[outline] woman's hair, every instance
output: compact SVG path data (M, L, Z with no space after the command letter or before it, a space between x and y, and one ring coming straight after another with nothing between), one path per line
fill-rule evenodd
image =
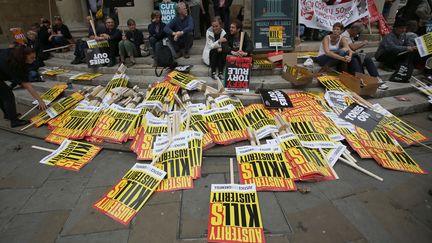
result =
M211 23L216 22L220 24L218 25L222 25L222 20L220 16L216 16L214 17L213 18L211 22L213 22Z
M339 27L342 31L344 29L344 25L341 23L339 22L335 22L337 23L333 24L333 28Z
M238 29L242 29L242 27L243 27L241 22L239 20L235 19L233 19L231 23L232 24L234 24L237 28Z
M136 23L135 20L134 20L130 18L130 19L127 20L127 24L128 26L133 25L137 24Z
M36 51L32 48L21 46L16 46L11 52L9 56L7 61L9 65L10 68L15 72L20 73L24 73L26 70L26 60L27 56L35 52Z
M156 10L152 12L151 17L152 21L156 16L161 16L161 15L160 11Z

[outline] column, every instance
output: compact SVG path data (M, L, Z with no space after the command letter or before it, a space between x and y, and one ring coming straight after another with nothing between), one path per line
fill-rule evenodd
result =
M135 20L137 25L137 28L142 30L143 29L147 29L148 25L151 21L151 14L154 8L153 5L154 4L152 0L136 0L134 1L135 5L134 7L124 7L118 8L119 22L119 28L126 29L127 29L127 19L131 18Z
M399 7L400 1L401 0L396 0L393 4L390 10L390 12L388 17L388 21L391 25L392 24L394 23L396 14Z
M86 16L86 15L83 11L87 7L82 5L83 1L85 5L85 0L79 1L61 0L57 0L55 1L60 17L61 15L63 21L68 27L71 31L81 29L86 27L84 16Z
M251 0L244 0L244 5L243 3L244 9L244 17L243 26L246 28L251 28Z

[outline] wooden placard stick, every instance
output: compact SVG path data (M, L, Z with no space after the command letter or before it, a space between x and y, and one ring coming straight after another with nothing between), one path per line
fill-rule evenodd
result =
M323 148L318 148L319 151L325 161L330 169L334 175L336 179L339 179L339 177L333 167L332 167L327 159L326 155L325 154L322 149Z
M186 108L184 104L177 94L174 94L174 98L177 103L180 107L181 109L186 110Z
M43 147L32 145L31 147L35 149L36 149L49 152L54 152L55 150L54 149L50 149Z
M191 118L191 109L189 108L186 109L187 113L187 117L185 130L189 130Z
M31 123L19 130L22 131L23 131L27 129L37 123L47 118L48 116L48 114L45 114L43 117L38 120Z
M380 181L383 181L383 178L380 177L365 169L350 161L343 158L339 158L339 160L352 167L372 177Z
M37 104L34 106L25 113L20 117L19 118L19 119L23 119L25 117L38 107L38 104Z
M242 51L243 46L244 38L245 33L243 31L241 32L240 33L240 40L239 47L239 51Z
M68 44L68 45L57 47L44 50L43 49L43 53L49 52L53 51L67 48L71 47L71 44Z
M150 165L154 165L160 158L165 151L169 148L173 141L172 137L172 126L171 121L169 117L170 116L167 116L168 122L167 126L168 136L168 143L164 148L152 161Z
M234 165L233 158L230 158L230 184L234 184Z
M93 16L91 10L89 10L90 16L90 24L93 31L95 37L97 37L97 33L95 27Z
M224 86L222 82L219 78L220 77L216 76L216 80L218 87L217 89L219 93L221 93L225 92Z

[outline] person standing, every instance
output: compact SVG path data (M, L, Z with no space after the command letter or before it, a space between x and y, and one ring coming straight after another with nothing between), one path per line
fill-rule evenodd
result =
M215 16L212 21L212 26L207 30L206 37L206 44L203 51L202 57L203 61L206 65L210 65L211 69L211 76L213 79L217 79L218 76L222 80L222 75L226 60L226 54L222 50L222 44L228 40L225 38L226 32L222 28L222 22L220 16ZM216 69L218 69L218 75L216 73Z
M215 16L220 16L224 24L224 27L225 31L229 31L230 27L230 8L232 4L233 0L213 0L213 4Z
M187 14L187 10L185 2L179 2L176 7L177 13L176 17L169 22L164 28L164 32L166 32L173 48L176 53L176 58L183 56L186 58L190 58L189 51L193 44L193 38L194 24L191 16Z
M0 50L0 107L4 114L4 118L10 120L10 124L12 128L24 125L29 123L29 121L18 119L17 111L16 110L15 97L11 88L4 82L9 80L13 84L21 85L31 94L33 98L37 100L41 110L45 110L47 107L43 100L28 80L29 72L27 65L32 64L36 58L36 53L32 48L24 47L16 47L18 48Z
M140 49L140 45L144 43L144 39L143 34L142 32L136 29L136 22L132 19L128 19L127 21L127 25L129 29L122 37L122 39L119 43L119 51L120 59L121 63L124 63L126 55L130 57L131 63L133 66L136 62L135 61L135 57L137 57L141 56Z
M201 4L201 0L187 0L185 1L189 7L190 11L190 16L192 17L195 28L194 29L194 39L199 39L201 38L200 31L200 18Z

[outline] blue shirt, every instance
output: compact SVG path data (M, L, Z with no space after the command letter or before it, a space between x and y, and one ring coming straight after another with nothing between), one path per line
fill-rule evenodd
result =
M165 32L169 35L171 35L173 32L182 31L185 33L193 32L194 28L193 20L191 16L189 15L182 19L178 16L177 16L173 19L165 26L164 31Z

